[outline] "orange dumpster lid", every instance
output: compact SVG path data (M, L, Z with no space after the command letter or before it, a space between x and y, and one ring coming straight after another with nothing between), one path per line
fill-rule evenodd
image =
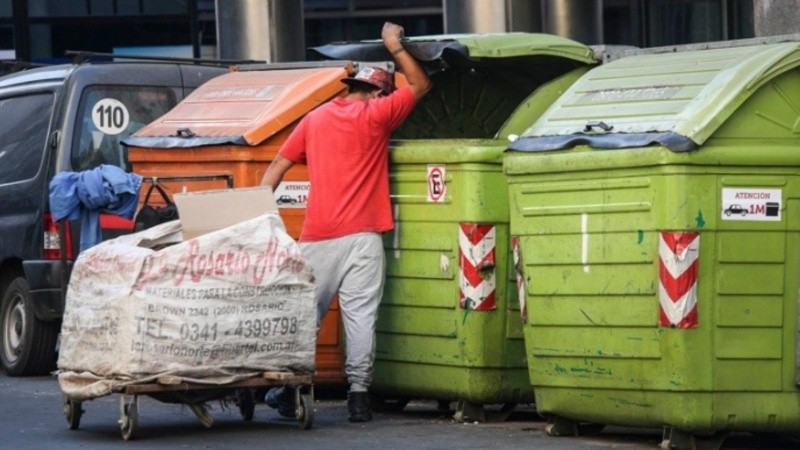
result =
M346 87L340 80L348 75L347 70L343 63L342 67L335 67L242 71L236 71L213 78L198 88L166 114L141 129L122 143L129 146L159 148L192 147L229 144L254 146L259 144L295 122L308 112L345 91Z

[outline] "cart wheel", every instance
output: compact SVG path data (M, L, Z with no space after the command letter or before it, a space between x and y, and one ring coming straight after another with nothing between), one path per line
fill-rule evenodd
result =
M252 389L244 388L236 389L236 403L238 406L242 417L244 421L252 421L254 416L255 404L255 397Z
M123 394L120 398L120 419L119 421L121 434L124 440L128 441L132 438L138 426L138 396L134 395L130 402L126 402L126 398Z
M296 415L298 422L298 427L305 430L312 428L314 417L314 402L313 395L309 393L305 394L300 394L296 409Z
M73 400L66 397L64 397L63 412L69 424L70 429L75 430L79 428L80 422L81 417L84 412L82 408L82 402Z

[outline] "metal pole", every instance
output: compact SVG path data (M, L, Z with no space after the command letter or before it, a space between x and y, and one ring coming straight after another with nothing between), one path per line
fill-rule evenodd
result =
M538 32L542 30L541 9L540 0L444 0L443 4L444 26L444 33L491 33L521 31L532 32Z
M270 62L299 61L305 60L305 43L303 17L303 2L295 0L215 0L218 55L220 59L251 60L264 60Z
M190 32L193 58L201 58L201 45L199 32L197 0L190 0L188 6L188 10L190 25Z
M30 29L28 23L28 19L27 0L13 0L12 9L13 7L13 26L15 54L15 59L25 61L31 61Z
M771 36L797 33L800 32L800 0L760 0L754 2L754 25L756 37Z
M545 32L572 39L588 45L603 44L602 0L549 0L544 3L545 7L544 26Z

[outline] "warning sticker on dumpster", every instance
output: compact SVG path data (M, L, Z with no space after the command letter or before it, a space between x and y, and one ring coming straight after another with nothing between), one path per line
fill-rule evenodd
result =
M433 165L428 165L427 170L427 182L428 186L427 201L437 203L444 202L446 193L445 170L445 166Z
M781 206L782 193L782 189L737 188L723 188L722 193L722 201L721 218L724 220L747 221L781 221Z
M280 208L306 208L307 201L310 188L310 182L306 181L294 182L287 182L285 181L280 183L275 191L274 195L276 202Z

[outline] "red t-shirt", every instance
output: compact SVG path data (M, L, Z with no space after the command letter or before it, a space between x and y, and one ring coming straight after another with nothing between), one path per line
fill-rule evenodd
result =
M392 230L394 226L389 195L388 170L388 144L390 135L412 111L415 102L413 92L406 86L388 96L366 101L337 98L309 113L304 117L281 148L280 155L294 162L307 164L310 181L310 189L305 218L300 238L301 241L317 241L362 232L383 232Z

